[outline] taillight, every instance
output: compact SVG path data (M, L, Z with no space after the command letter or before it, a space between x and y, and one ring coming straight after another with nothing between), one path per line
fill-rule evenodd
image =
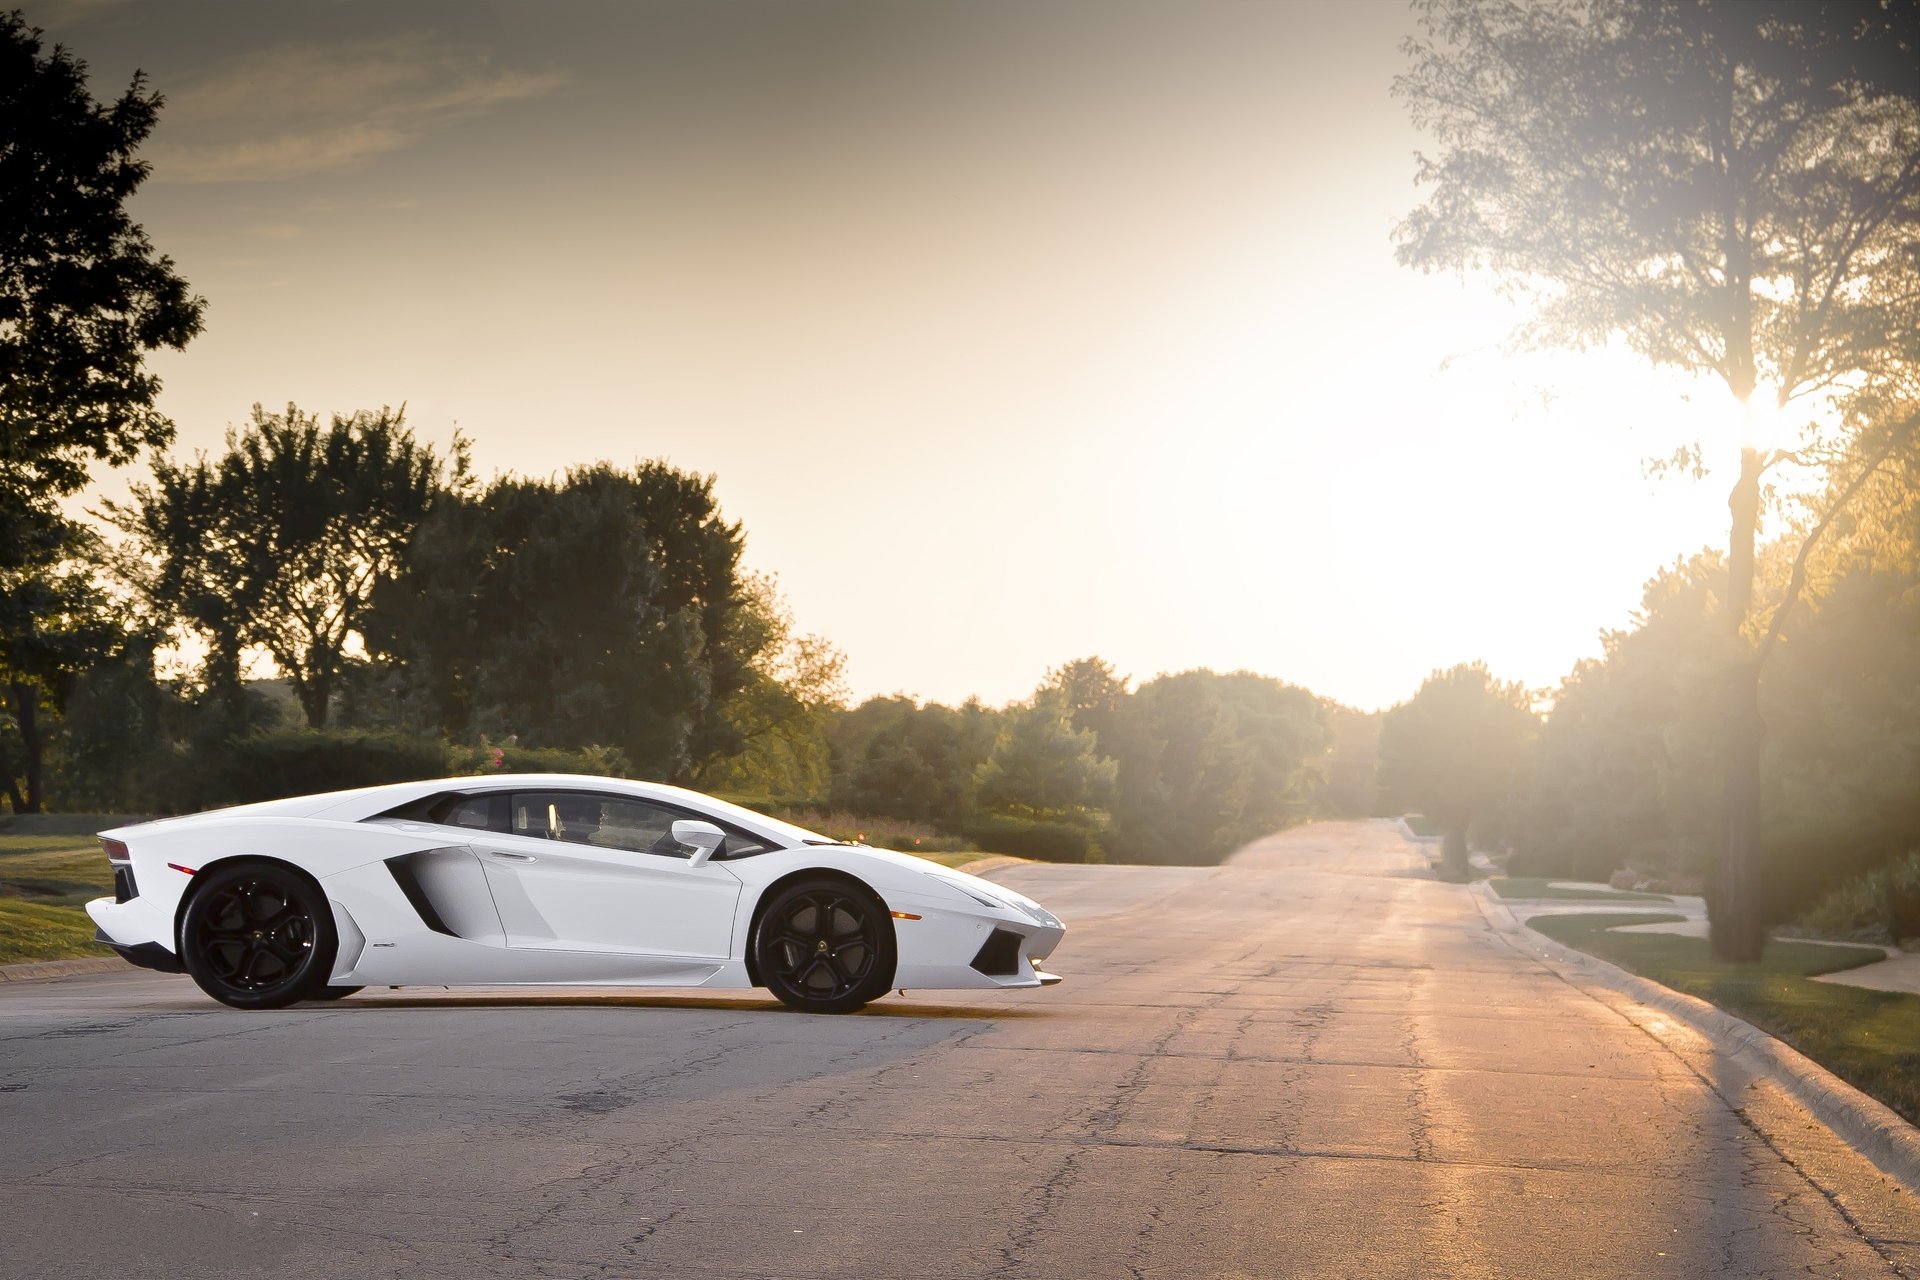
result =
M103 837L99 841L110 862L115 863L125 863L131 861L130 852L124 842Z

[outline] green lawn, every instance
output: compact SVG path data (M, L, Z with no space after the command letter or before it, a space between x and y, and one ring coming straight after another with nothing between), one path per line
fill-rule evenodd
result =
M112 893L112 872L96 840L78 833L38 831L30 834L0 831L0 964L112 955L106 947L91 941L95 928L82 908L87 900Z
M1776 941L1769 944L1762 962L1742 967L1713 959L1705 939L1670 934L1606 932L1612 926L1681 919L1675 915L1617 914L1535 916L1527 921L1530 927L1569 946L1596 955L1678 991L1697 996L1771 1033L1912 1121L1920 1124L1920 995L1882 992L1809 981L1810 976L1857 967L1884 958L1880 949Z
M1494 877L1487 882L1502 898L1512 900L1545 900L1549 899L1588 900L1622 902L1672 902L1671 898L1663 895L1596 889L1573 889L1556 887L1551 879L1542 877Z

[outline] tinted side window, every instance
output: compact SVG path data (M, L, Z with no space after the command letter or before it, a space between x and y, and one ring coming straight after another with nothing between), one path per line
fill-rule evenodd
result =
M507 797L503 795L450 796L434 808L430 819L438 824L473 830L505 831L506 825Z
M513 834L663 856L687 858L690 851L673 838L671 830L674 821L685 818L712 820L694 812L630 797L578 792L523 792L512 795L510 830ZM715 857L737 857L763 851L766 846L745 832L726 824L719 824L728 836Z
M682 815L664 807L629 798L573 792L527 792L513 795L512 829L514 834L635 852L685 856L685 851L671 836L671 823Z

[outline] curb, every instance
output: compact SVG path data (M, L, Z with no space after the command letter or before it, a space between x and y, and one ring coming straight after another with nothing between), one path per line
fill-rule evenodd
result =
M127 962L116 957L72 959L0 965L0 982L17 982L54 979L130 968Z
M1667 1013L1709 1039L1718 1051L1772 1081L1911 1194L1920 1195L1920 1131L1888 1107L1856 1089L1777 1038L1703 1000L1673 990L1599 958L1568 948L1528 928L1480 881L1470 891L1484 919L1518 949L1574 970L1585 978ZM1657 1028L1631 1018L1642 1030L1667 1044ZM1722 1093L1723 1099L1739 1113L1741 1104ZM1576 987L1583 985L1562 973ZM1710 1079L1709 1087L1721 1092Z
M952 869L975 875L980 875L986 872L1000 869L1005 867L1029 864L1032 860L1009 855L989 855Z

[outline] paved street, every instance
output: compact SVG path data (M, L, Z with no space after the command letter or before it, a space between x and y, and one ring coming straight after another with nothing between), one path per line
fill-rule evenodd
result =
M0 1276L181 1276L1330 1277L1920 1276L1920 1208L1767 1084L1749 1082L1702 1046L1678 1054L1512 946L1483 922L1467 891L1416 875L1423 862L1388 824L1322 824L1262 841L1219 869L1022 866L994 874L1061 913L1071 932L1051 965L1067 982L1043 993L893 995L858 1018L798 1016L753 992L737 996L385 992L273 1014L216 1007L183 979L138 973L0 986Z

